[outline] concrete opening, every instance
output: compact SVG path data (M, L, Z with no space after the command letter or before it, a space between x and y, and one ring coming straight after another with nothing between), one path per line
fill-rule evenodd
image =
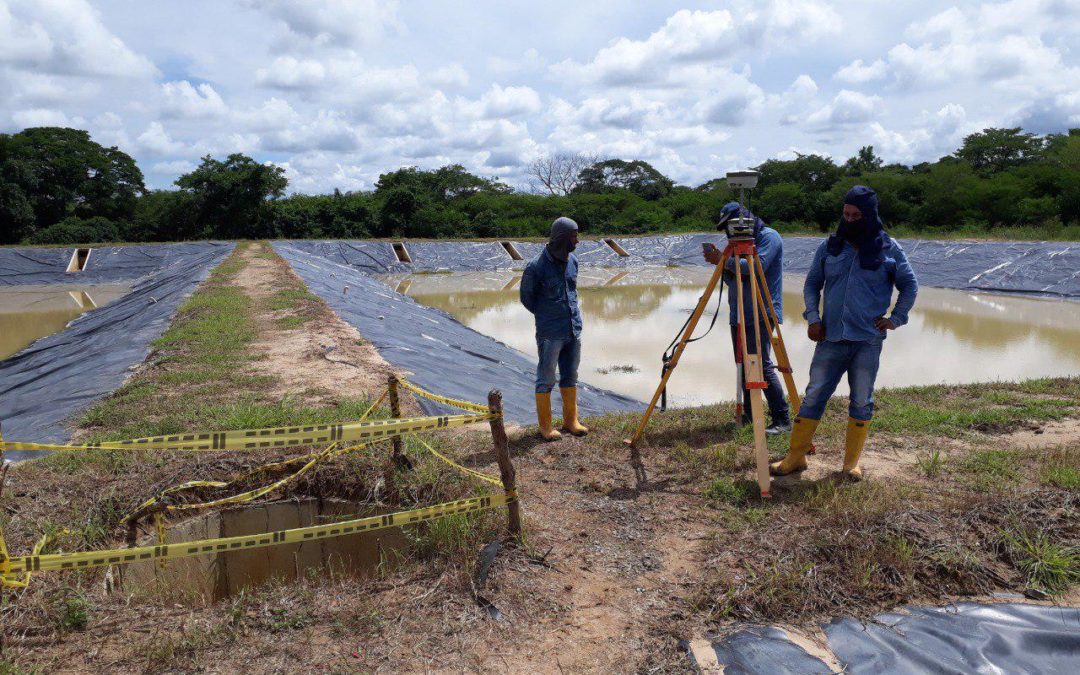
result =
M524 259L513 244L512 242L506 241L501 242L501 244L511 258L516 261L520 261Z
M92 249L88 248L77 248L73 252L66 270L67 273L80 272L84 270L89 258Z
M603 240L615 253L621 257L629 257L629 253L626 251L613 239L608 238Z
M165 593L171 601L196 604L220 600L274 579L288 581L310 574L369 576L388 565L393 565L407 554L408 541L399 527L314 541L170 560L164 568L152 561L128 564L119 575L114 568L113 579L121 577L117 585L126 592ZM213 512L174 524L168 528L167 543L171 545L189 541L254 534L329 523L383 513L368 506L340 500L307 499L296 501L283 501ZM149 536L138 545L154 545L157 537Z
M393 247L394 251L399 262L406 263L411 263L413 262L403 242L394 242Z

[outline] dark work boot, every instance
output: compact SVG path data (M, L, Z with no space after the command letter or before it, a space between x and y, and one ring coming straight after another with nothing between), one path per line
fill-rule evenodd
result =
M779 435L790 432L792 429L792 424L788 416L781 417L773 417L773 423L765 429L766 435L771 436Z

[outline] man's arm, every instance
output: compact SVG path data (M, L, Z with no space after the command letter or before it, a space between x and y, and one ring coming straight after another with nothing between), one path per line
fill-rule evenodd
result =
M536 304L536 287L537 283L535 270L531 264L525 268L519 288L519 296L521 302L529 312L535 314Z
M894 282L899 294L889 319L897 327L905 325L908 321L908 314L915 302L918 290L918 283L914 272L903 251L899 246L894 244L895 248L894 255L896 262L896 268Z
M816 251L806 277L803 290L805 309L802 316L811 325L821 322L819 310L821 293L824 283L823 262L826 250L824 242Z

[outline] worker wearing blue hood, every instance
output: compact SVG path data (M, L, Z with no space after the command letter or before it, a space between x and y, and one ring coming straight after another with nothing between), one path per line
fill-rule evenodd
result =
M883 344L888 332L906 324L918 290L916 277L900 245L885 233L879 216L877 194L867 186L854 186L845 197L842 218L836 232L817 248L803 287L809 338L817 343L810 370L809 383L794 424L789 451L785 459L769 467L776 476L806 469L806 455L812 447L812 439L827 402L846 373L850 388L849 413L842 473L853 479L861 478L859 459L867 438L873 410L873 390ZM899 290L896 302L889 314L893 288ZM823 290L824 294L824 316L820 309Z
M779 233L737 202L731 201L721 209L720 227L732 218L739 217L754 221L754 241L763 269L778 321L782 322L782 296L783 242ZM766 385L765 394L770 412L771 423L766 430L767 435L778 435L791 429L789 406L785 400L783 388L770 352L770 340L763 339L760 352ZM728 292L729 316L733 348L739 353L739 339L737 311L738 304L737 289L734 274L736 262L733 258L728 260L724 277ZM754 303L749 282L750 269L744 258L741 265L744 313L751 320ZM743 387L743 423L749 422L750 400L751 391ZM752 326L746 326L747 349L751 353L757 353L755 333ZM705 259L714 265L719 264L722 255L718 249L714 248L705 251ZM769 329L764 316L759 316L761 336L769 335Z
M561 217L553 222L548 243L544 250L525 267L520 287L520 301L534 315L539 360L536 374L535 393L540 434L547 441L557 440L561 435L553 426L551 411L551 392L555 383L557 366L563 413L563 430L577 436L585 436L589 430L578 421L577 400L577 378L580 359L582 322L577 295L577 261L573 253L578 242L578 225L571 218Z

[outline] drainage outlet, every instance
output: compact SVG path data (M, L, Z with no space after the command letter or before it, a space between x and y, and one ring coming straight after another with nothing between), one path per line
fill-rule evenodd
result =
M608 239L604 239L604 241L615 253L621 257L630 257L628 252L623 249L615 240L610 238Z
M90 256L92 248L77 248L73 252L66 270L67 273L80 272L84 270Z
M519 261L523 260L523 257L513 244L512 242L504 241L505 242L500 242L502 246L506 251L509 256L515 261Z
M413 262L403 242L394 242L393 247L394 251L399 262L411 264Z

